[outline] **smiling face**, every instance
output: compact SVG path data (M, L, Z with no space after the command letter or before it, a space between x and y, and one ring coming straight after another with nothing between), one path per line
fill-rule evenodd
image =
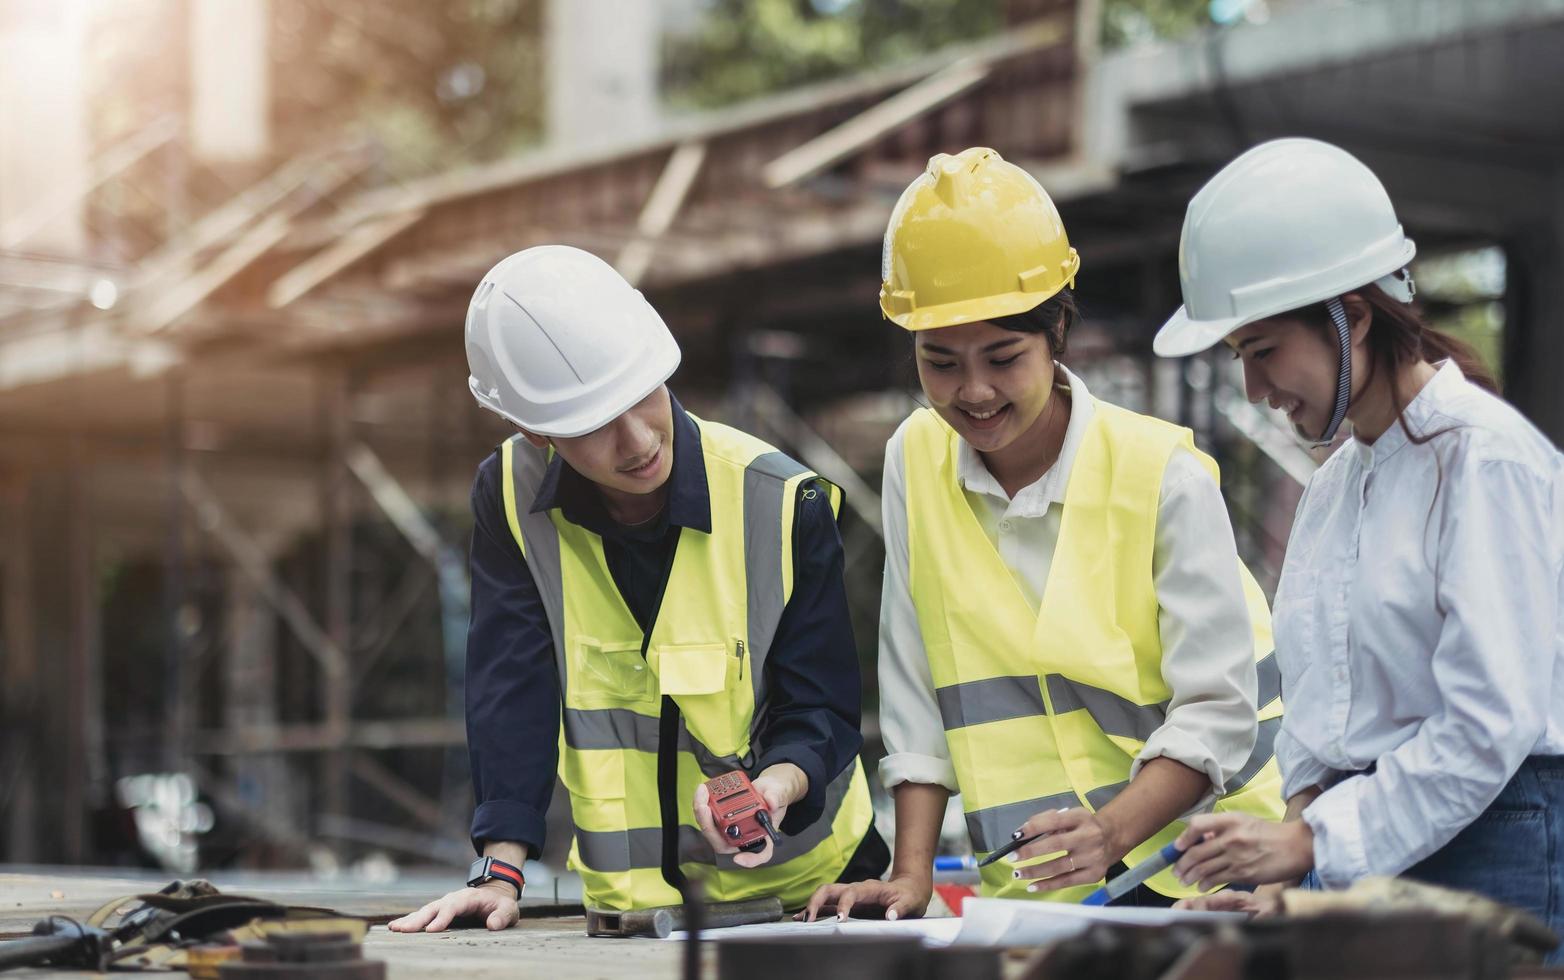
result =
M1246 397L1253 403L1266 402L1271 408L1284 412L1300 436L1311 441L1319 438L1328 425L1334 408L1337 388L1339 354L1334 338L1334 328L1322 328L1293 315L1285 314L1247 324L1224 339L1243 366ZM1362 364L1361 332L1354 331L1353 392L1359 388ZM1348 311L1350 321L1357 310L1355 303Z
M983 321L917 332L915 341L918 375L924 392L933 408L974 448L987 454L1003 450L1036 425L1050 397L1055 372L1047 334L1010 331Z
M570 467L609 493L640 496L654 493L663 487L672 472L673 423L670 396L666 386L661 386L603 427L581 436L550 438L555 449ZM529 433L528 438L539 446L546 441Z

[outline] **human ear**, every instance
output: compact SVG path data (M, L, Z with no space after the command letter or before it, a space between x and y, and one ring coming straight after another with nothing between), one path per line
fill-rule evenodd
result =
M1355 346L1363 343L1373 319L1373 311L1369 303L1356 293L1347 293L1340 298L1349 326L1350 335Z
M522 428L521 433L528 442L535 447L541 449L545 448L551 443L547 437L530 432Z

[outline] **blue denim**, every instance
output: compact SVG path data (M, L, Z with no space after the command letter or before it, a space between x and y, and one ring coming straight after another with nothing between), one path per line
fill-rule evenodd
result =
M1533 756L1527 759L1491 806L1440 850L1403 873L1404 877L1437 885L1479 893L1500 902L1529 911L1564 938L1564 863L1564 756ZM1549 965L1564 964L1564 947L1548 956Z

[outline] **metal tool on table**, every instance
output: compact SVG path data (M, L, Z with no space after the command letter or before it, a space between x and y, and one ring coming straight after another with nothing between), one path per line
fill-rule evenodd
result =
M686 930L689 920L684 906L668 906L640 910L618 911L587 909L587 935L610 937L648 936L665 938L674 932ZM781 921L784 907L778 897L766 897L739 901L708 903L700 905L700 929L707 930L736 926Z
M741 852L757 853L763 850L767 839L780 843L766 802L754 788L747 774L741 770L734 770L708 780L705 784L709 794L709 803L714 823L719 833L732 842Z

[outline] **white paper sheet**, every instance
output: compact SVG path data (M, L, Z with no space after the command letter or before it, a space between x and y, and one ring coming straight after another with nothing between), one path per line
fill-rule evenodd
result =
M1057 902L988 898L968 898L963 903L962 927L953 941L954 945L1006 946L1031 946L1060 941L1083 932L1093 924L1103 922L1127 925L1159 926L1185 922L1244 919L1242 913L1210 912L1149 908L1085 906Z

